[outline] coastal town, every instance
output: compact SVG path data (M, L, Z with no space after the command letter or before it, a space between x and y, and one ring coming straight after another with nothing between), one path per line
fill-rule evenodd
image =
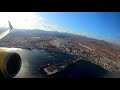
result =
M11 33L3 39L1 40L0 45L0 46L21 48L29 50L36 49L40 50L44 50L50 53L51 55L56 56L60 54L64 54L66 53L70 55L74 58L73 61L70 61L73 63L75 59L75 63L78 60L86 60L98 65L109 71L114 71L119 72L120 70L120 61L119 63L120 57L120 47L116 45L114 45L108 42L94 39L89 38L82 36L71 34L57 33L59 32L36 31L38 32L33 31L30 33L26 31L22 30L15 30L17 31ZM54 67L53 71L51 73L60 71L67 67L67 65L65 62L64 64L49 66L48 68L44 68L44 72L45 70L50 75L49 70ZM60 70L54 69L57 67L63 67L59 69Z

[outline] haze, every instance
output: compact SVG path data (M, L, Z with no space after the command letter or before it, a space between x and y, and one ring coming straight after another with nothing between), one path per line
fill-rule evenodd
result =
M0 12L0 27L8 27L7 21L10 20L15 29L39 29L51 31L67 32L70 33L79 34L85 36L102 40L104 40L115 43L120 44L120 32L119 28L120 24L120 17L119 19L120 13L118 12Z

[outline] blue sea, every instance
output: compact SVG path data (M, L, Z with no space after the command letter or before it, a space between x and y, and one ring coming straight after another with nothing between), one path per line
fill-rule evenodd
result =
M20 55L22 60L22 64L21 68L19 72L15 77L16 78L99 78L99 77L101 78L105 76L107 72L106 70L101 67L90 62L85 60L81 60L78 62L68 66L68 68L62 71L57 73L50 76L48 76L44 75L42 71L40 69L41 66L48 64L48 63L52 65L53 64L55 64L63 62L67 60L73 59L72 58L71 56L66 54L62 55L53 56L51 55L47 52L43 50L39 50L35 49L33 50L29 50L17 48L11 48L11 51L16 52Z

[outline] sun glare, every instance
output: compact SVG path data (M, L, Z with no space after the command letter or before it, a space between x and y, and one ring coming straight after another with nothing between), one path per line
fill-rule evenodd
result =
M34 28L34 24L35 25L37 21L42 20L42 17L38 17L35 13L31 12L0 12L0 27L8 27L7 21L10 20L10 21L14 27L15 28L20 29L24 29L22 28L27 29L29 29L32 28L30 29Z

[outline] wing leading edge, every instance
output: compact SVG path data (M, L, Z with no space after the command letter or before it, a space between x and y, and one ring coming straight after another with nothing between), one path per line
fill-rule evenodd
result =
M8 21L9 25L9 29L4 32L0 34L0 39L1 39L11 32L13 30L13 26L11 25L10 21Z

